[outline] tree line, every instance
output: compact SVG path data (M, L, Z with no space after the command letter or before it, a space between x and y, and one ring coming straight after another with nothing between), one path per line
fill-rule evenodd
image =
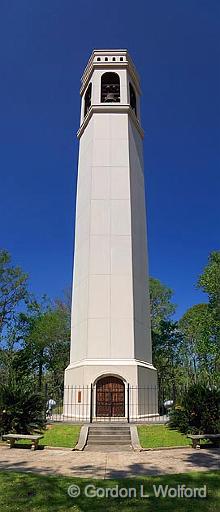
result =
M204 292L205 302L191 306L177 322L172 319L177 307L172 301L173 291L158 280L150 277L150 294L153 361L158 371L158 384L161 397L177 399L193 385L200 384L209 387L219 387L220 381L220 251L215 251L209 255L207 264L196 282L196 287Z
M70 338L71 327L70 323L71 313L71 293L67 291L62 299L51 300L45 295L39 300L29 292L29 277L21 268L13 264L10 254L5 250L0 250L0 386L13 380L31 379L37 389L41 392L45 383L54 395L62 393L63 385L64 371L69 362ZM176 306L173 302L173 291L158 279L150 278L150 298L153 363L158 371L158 382L161 401L170 398L175 400L193 384L201 383L210 386L219 386L220 372L220 250L210 253L206 267L198 278L196 286L204 292L205 302L190 307L178 321L174 320Z

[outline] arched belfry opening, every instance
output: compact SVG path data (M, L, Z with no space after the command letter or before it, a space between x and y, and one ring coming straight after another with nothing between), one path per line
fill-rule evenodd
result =
M118 74L113 72L107 72L102 75L101 80L101 102L104 103L109 103L120 102L120 79Z
M85 117L88 111L91 106L91 102L92 88L92 84L90 83L86 91L84 101L84 115Z
M130 105L132 109L135 113L137 116L137 108L136 95L133 87L131 83L129 83L130 102Z
M96 417L125 417L125 385L122 379L113 375L103 376L104 377L99 378L96 384Z

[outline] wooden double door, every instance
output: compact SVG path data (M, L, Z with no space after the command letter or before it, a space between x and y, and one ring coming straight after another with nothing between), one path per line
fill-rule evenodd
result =
M124 383L120 378L113 376L106 376L99 379L96 385L96 417L125 417L125 387Z

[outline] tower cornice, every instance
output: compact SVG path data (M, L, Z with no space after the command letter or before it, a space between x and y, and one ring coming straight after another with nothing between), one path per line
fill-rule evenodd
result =
M79 129L77 133L77 137L80 139L91 118L94 112L95 113L127 113L132 120L136 127L142 139L144 138L144 132L134 112L129 104L116 104L110 103L112 104L108 104L92 105L83 121L83 122Z

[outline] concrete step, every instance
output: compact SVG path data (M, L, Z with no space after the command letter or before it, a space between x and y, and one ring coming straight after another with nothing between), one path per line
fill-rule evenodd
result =
M98 434L102 433L115 435L116 434L126 434L130 432L130 429L128 428L125 429L124 427L123 429L117 428L118 429L112 428L90 428L89 430L90 434L92 432L96 432Z
M121 432L125 432L126 430L130 430L130 427L117 427L119 428L111 427L89 427L90 430L100 430L107 431L111 430L113 432L117 432L119 430Z
M110 440L114 442L119 441L131 441L131 437L129 435L123 436L108 436L102 435L96 436L98 435L91 435L90 433L89 437L89 441L91 440L99 442L104 441L108 442Z
M123 437L129 435L130 437L130 432L129 430L125 431L116 431L114 432L102 430L103 431L89 430L89 435L95 435L100 436L98 435L113 436L117 436L119 435Z
M86 451L97 452L105 453L106 452L128 452L132 451L132 447L129 445L106 445L99 445L95 444L93 445L87 445L85 448Z
M96 440L88 439L87 445L89 446L92 445L119 445L117 446L124 445L130 445L130 441L128 440L123 440L125 441L120 440L114 441L116 440Z

